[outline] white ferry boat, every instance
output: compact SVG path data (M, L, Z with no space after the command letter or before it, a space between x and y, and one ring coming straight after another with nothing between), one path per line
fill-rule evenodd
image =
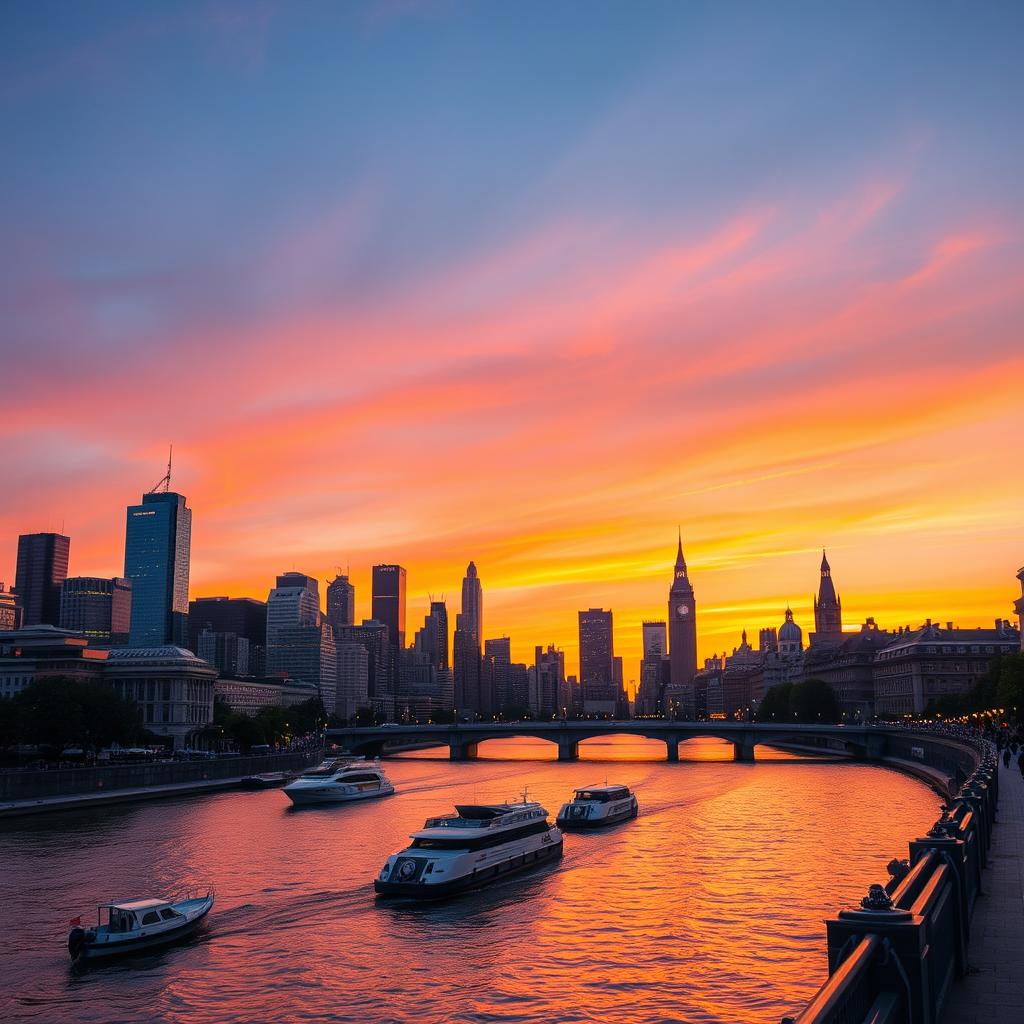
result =
M636 797L627 786L607 785L576 790L572 800L561 807L556 820L558 825L565 830L589 829L612 825L637 817L638 805Z
M525 793L521 802L490 805L456 805L456 814L428 819L422 830L410 834L413 841L408 848L390 857L374 883L375 891L382 895L409 896L424 899L438 898L485 886L512 874L525 871L560 858L563 852L562 832L548 821L548 812L537 802L528 800Z
M316 768L309 770L284 787L284 791L296 806L350 802L359 800L387 796L394 793L394 787L381 768L379 760L370 761L350 758L336 758L325 761Z
M149 899L122 900L101 905L98 910L96 927L82 928L77 920L68 937L68 947L72 960L76 962L127 954L168 945L189 935L196 930L213 906L215 892L211 889L204 895L187 893L173 900ZM101 919L104 912L108 915L106 923Z

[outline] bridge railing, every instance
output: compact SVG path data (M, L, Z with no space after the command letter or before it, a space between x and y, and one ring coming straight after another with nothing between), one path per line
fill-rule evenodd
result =
M980 761L925 836L910 842L908 859L889 862L890 880L884 885L872 885L858 908L842 911L826 922L830 977L800 1013L783 1019L783 1024L936 1024L954 980L967 972L971 914L981 887L998 798L998 765L992 747L978 748Z

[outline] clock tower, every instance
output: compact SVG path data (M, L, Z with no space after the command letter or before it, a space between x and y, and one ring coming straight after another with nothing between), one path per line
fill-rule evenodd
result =
M670 673L672 686L686 685L692 682L697 668L697 654L694 592L689 580L681 543L681 532L668 606Z

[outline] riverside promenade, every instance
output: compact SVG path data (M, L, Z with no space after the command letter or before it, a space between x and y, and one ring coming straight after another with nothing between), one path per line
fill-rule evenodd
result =
M978 899L972 921L969 954L970 972L953 986L942 1019L942 1024L1020 1024L1024 1019L1024 780L1014 761L1007 770L999 761L999 804L983 893Z

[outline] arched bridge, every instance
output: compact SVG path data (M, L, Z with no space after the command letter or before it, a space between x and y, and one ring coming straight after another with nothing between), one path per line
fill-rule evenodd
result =
M616 721L600 720L489 722L425 725L392 725L369 727L342 727L328 730L328 739L356 753L381 756L391 748L425 744L449 746L451 760L460 761L475 758L479 744L489 739L528 737L543 739L557 746L559 761L577 760L579 742L594 737L622 734L660 740L666 744L668 762L679 761L679 744L695 737L714 737L733 743L735 761L752 762L757 744L819 748L823 753L844 754L860 759L877 760L887 755L890 735L906 738L906 731L869 726L731 722L722 721L690 722L655 720Z

